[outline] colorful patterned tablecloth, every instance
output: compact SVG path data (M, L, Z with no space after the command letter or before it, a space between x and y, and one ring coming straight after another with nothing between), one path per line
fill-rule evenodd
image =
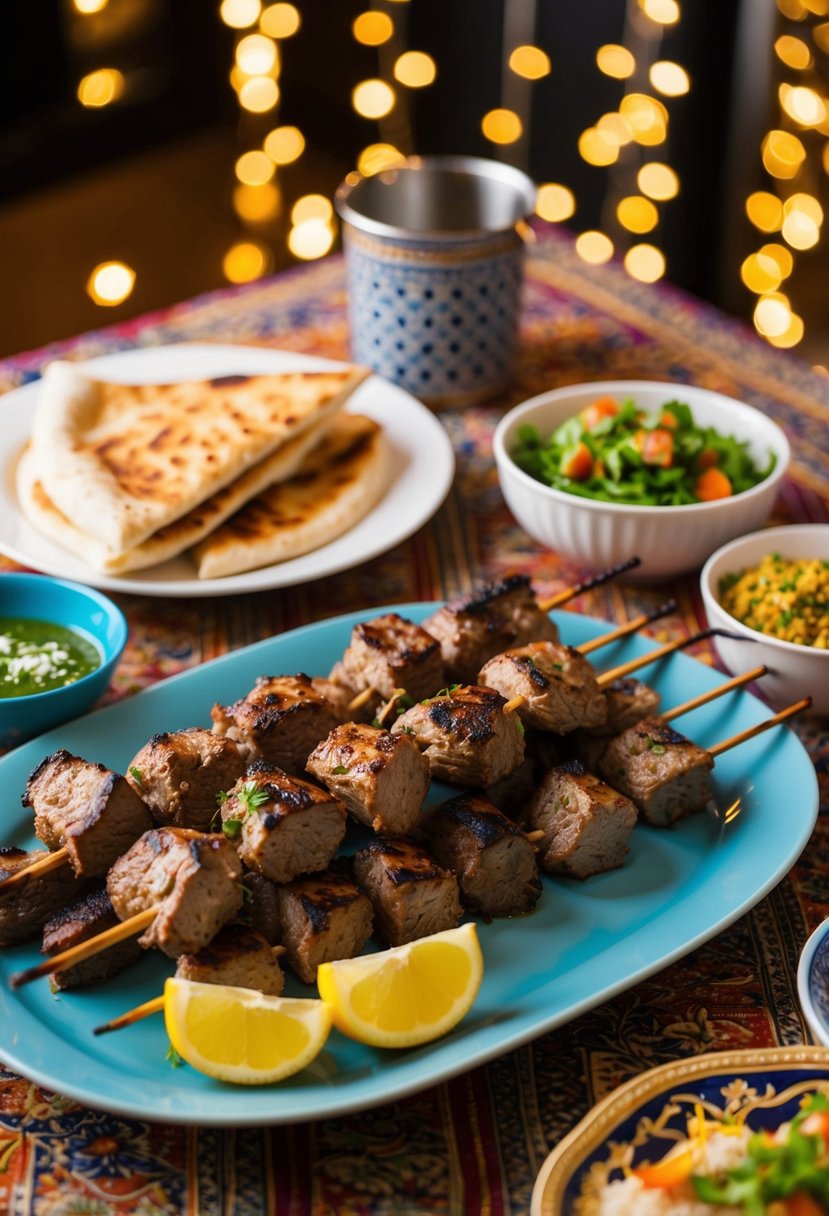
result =
M703 1051L810 1041L797 999L795 976L799 952L809 933L829 912L829 817L824 813L800 863L769 897L719 937L646 982L531 1044L413 1097L346 1117L302 1125L226 1132L143 1123L89 1110L6 1072L0 1072L0 1216L172 1216L177 1213L312 1216L433 1213L514 1216L528 1212L532 1183L548 1151L596 1101L616 1085L653 1065ZM786 429L795 459L777 505L777 521L826 521L829 498L829 382L793 357L770 349L740 324L670 288L638 285L616 266L589 268L577 258L568 239L544 229L528 263L520 365L510 400L441 415L457 451L457 477L448 500L430 523L398 548L362 566L316 583L275 592L186 602L118 596L131 624L130 640L109 695L114 700L229 650L327 615L332 603L343 613L379 603L441 598L484 578L524 570L542 593L554 592L584 572L537 546L516 526L501 497L489 445L494 426L509 404L548 388L591 379L646 378L697 384L736 396L763 409ZM198 340L260 344L338 358L348 357L343 265L338 257L245 288L223 291L0 363L0 391L35 378L50 357L78 358L140 346ZM576 610L619 620L664 597L665 587L612 585L575 603ZM669 635L689 634L704 620L695 577L689 575L674 587L680 608L664 627ZM825 796L829 733L815 721L795 726L815 762ZM698 646L696 656L713 663L713 652Z

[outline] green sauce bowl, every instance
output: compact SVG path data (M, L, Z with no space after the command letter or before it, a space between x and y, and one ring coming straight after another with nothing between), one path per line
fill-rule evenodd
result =
M128 627L123 613L110 599L93 589L68 581L37 574L9 572L0 574L0 617L50 622L75 632L95 646L100 655L100 666L71 683L57 688L28 695L13 695L0 698L0 748L6 749L89 711L105 692L127 641Z

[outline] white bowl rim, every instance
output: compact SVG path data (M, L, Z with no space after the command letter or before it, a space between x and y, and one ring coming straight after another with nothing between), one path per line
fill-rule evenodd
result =
M512 407L499 422L494 433L492 443L496 462L504 462L523 485L541 492L553 502L571 506L575 503L589 510L638 513L652 511L677 517L722 509L735 501L744 502L778 485L787 471L791 458L791 449L786 435L781 427L756 407L721 393L694 385L685 385L674 382L639 380L618 380L614 381L594 381L568 385L543 392ZM505 431L524 415L545 404L559 400L575 392L589 390L607 394L616 393L633 395L638 392L655 388L664 389L680 400L683 390L728 402L757 416L768 429L776 434L782 450L772 472L754 486L728 498L705 502L670 506L620 503L583 497L558 490L530 476L516 464L505 445Z
M816 927L807 940L801 952L797 972L797 988L799 1001L806 1020L813 1034L823 1046L829 1046L829 1029L818 1015L811 998L810 983L811 968L818 948L829 935L829 918L826 918Z
M752 640L761 641L784 653L788 651L818 659L829 658L829 651L805 644L792 642L752 628L735 617L724 608L712 585L713 565L722 557L759 537L769 538L771 551L772 538L792 535L795 531L804 532L810 529L824 529L829 535L829 524L811 523L799 523L758 530L727 542L712 553L703 566L700 575L700 588L704 600L708 595L733 624L733 629L744 632ZM809 558L792 560L807 560Z

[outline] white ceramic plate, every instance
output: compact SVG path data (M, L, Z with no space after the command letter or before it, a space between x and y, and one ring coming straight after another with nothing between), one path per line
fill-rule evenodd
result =
M436 418L409 393L374 375L356 390L347 407L353 412L365 413L383 426L391 452L389 483L385 496L369 514L343 536L303 556L238 575L200 581L187 554L153 567L120 576L105 575L49 540L29 524L20 511L14 487L15 463L30 433L30 424L38 383L30 383L7 394L0 402L0 552L30 568L106 590L161 596L206 596L265 590L307 582L360 564L395 546L420 528L440 506L450 487L454 471L454 456L448 436ZM92 376L128 383L161 383L215 376L340 368L343 364L286 351L240 346L204 344L181 344L123 352L88 360L83 366Z

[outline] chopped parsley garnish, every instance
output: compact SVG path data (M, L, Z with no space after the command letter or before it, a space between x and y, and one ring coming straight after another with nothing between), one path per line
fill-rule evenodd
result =
M521 736L525 736L525 729L524 724L520 718L516 713L514 719L518 731Z
M217 803L220 807L226 803L230 795L225 791L221 790L216 793L215 798Z
M249 781L244 783L240 789L236 792L237 801L242 804L245 813L251 813L270 800L267 790L259 788L254 781Z
M225 836L229 839L235 839L240 835L242 828L242 819L230 818L222 823L222 830Z
M332 770L332 775L342 775L347 774L351 769L347 766L341 764L336 766Z
M656 755L663 755L666 751L665 745L660 743L652 738L651 736L647 736L647 747Z
M141 769L135 766L130 766L128 771L130 775L136 783L141 784L143 783L143 773Z
M164 1059L174 1068L178 1068L184 1063L183 1059L170 1043L170 1045Z

